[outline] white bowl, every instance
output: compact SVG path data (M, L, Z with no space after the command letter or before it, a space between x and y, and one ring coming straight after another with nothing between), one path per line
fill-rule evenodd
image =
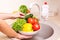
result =
M18 32L24 35L34 35L38 33L40 29L39 30L32 32L26 32L20 31Z

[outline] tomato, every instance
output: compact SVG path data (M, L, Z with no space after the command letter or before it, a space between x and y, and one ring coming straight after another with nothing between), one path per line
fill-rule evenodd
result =
M28 18L28 23L34 24L39 22L38 21L36 18L35 18Z
M34 31L39 30L40 29L40 25L36 23L35 24L34 23L32 27Z
M32 24L38 23L38 20L35 18L33 18L34 23Z
M33 18L28 18L28 23L29 23L33 24L34 22Z

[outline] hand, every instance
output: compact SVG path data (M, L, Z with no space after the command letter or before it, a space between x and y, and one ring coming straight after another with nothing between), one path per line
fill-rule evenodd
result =
M14 15L14 18L19 18L17 17L24 18L24 14L22 12L18 12L12 15Z
M28 36L19 34L15 37L19 39L25 39L32 38L32 36Z

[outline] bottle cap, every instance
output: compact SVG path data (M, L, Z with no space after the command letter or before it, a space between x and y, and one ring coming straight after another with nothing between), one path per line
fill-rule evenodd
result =
M45 5L47 5L47 2L44 2Z

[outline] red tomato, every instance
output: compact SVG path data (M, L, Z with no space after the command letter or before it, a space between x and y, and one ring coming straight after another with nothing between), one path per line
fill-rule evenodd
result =
M33 18L28 18L28 23L29 23L33 24L34 22Z
M38 21L36 18L33 18L34 24L39 22Z
M36 23L35 24L34 23L32 27L34 31L39 30L40 29L40 25Z

